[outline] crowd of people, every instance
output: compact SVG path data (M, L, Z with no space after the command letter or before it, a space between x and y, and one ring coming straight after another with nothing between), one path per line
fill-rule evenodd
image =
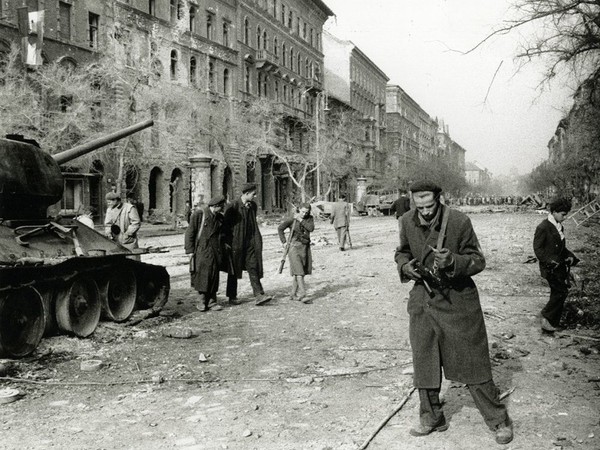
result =
M414 282L408 298L409 336L412 350L415 386L418 390L420 403L418 424L410 430L412 436L423 436L448 429L440 396L442 377L465 384L485 422L494 433L497 444L507 444L513 440L513 425L506 407L501 401L492 375L486 328L477 288L472 277L484 270L486 262L469 217L443 202L442 189L435 182L421 181L415 183L394 202L392 208L398 221L399 243L394 257L401 283ZM206 206L189 213L184 248L189 257L191 285L199 294L197 309L203 312L222 309L217 300L220 272L227 274L226 294L229 304L238 305L238 281L247 271L256 306L273 300L263 289L263 242L257 219L256 185L246 183L239 198L227 204L224 196L216 195ZM548 204L549 214L536 228L533 243L541 274L550 287L550 298L541 312L541 330L551 334L558 329L571 281L570 269L580 261L567 247L563 223L572 207L570 199L558 198ZM311 304L304 278L312 272L311 233L316 229L310 203L302 203L291 217L284 219L278 227L278 236L285 250L280 272L287 258L291 280L290 299ZM140 218L133 202L123 202L118 194L111 192L105 197L108 205L105 222L106 236L131 250L136 249ZM333 205L330 220L337 235L339 251L345 251L350 241L350 206L342 195ZM86 225L93 226L94 209L87 209L77 219Z

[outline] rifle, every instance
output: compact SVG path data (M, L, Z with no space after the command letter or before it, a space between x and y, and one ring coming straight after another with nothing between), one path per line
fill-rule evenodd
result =
M293 222L287 239L285 248L282 259L279 266L278 273L281 274L283 270L288 253L290 248L292 237L296 224L296 219L293 219Z

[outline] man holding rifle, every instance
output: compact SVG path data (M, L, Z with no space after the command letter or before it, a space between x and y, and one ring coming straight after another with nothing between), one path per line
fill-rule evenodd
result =
M440 200L441 189L437 184L427 181L413 183L410 188L415 208L402 216L401 242L395 253L395 259L402 282L416 281L408 299L409 333L413 356L415 387L419 390L420 406L420 423L409 432L414 436L425 436L435 431L444 431L448 429L439 396L441 384L442 367L445 378L467 385L476 405L489 428L495 432L496 443L506 444L513 439L512 424L504 404L500 402L497 388L493 382L485 323L476 286L471 277L485 269L485 260L469 218L463 214L442 204Z

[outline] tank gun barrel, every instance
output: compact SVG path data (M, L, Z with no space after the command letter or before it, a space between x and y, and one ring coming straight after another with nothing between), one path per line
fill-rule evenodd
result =
M52 158L60 165L64 164L101 147L105 146L135 133L149 127L153 126L154 121L151 119L135 124L123 129L101 137L84 144L79 145L59 153L52 155Z

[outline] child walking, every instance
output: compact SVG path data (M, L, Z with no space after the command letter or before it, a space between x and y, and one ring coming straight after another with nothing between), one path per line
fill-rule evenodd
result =
M290 297L293 300L298 300L307 303L311 302L307 296L304 276L312 274L312 258L310 246L310 234L314 229L314 220L311 214L311 208L309 203L302 203L297 212L292 219L288 219L283 221L278 228L279 236L282 244L286 245L286 239L285 230L289 228L291 235L288 256L292 278L292 289Z

